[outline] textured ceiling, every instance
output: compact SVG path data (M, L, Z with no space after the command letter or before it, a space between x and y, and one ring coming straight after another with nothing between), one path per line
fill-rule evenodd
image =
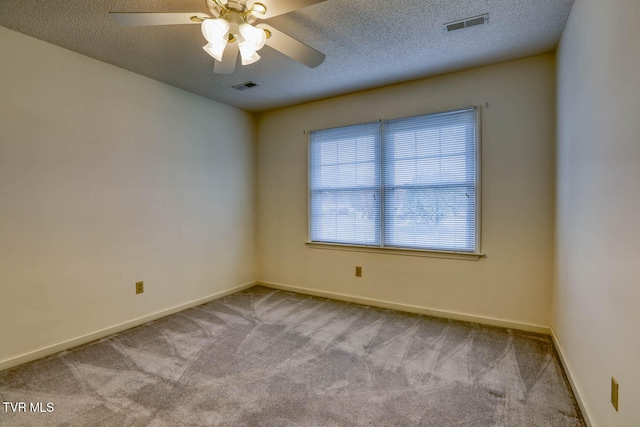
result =
M183 25L144 27L121 27L110 20L108 12L208 12L204 0L103 0L98 2L83 0L0 0L0 25L194 93L250 111L263 111L376 87L552 51L557 45L574 0L329 0L265 21L274 27L326 54L326 62L311 70L267 46L260 51L261 60L249 66L238 65L233 75L219 75L212 72L213 59L200 48L205 44L199 25ZM489 12L487 24L448 33L443 24ZM251 80L260 85L244 91L233 90L231 86Z

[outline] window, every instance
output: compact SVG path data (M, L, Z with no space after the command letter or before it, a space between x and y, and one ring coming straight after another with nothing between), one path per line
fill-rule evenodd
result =
M363 124L311 132L309 155L310 217L310 238L312 242L381 247L479 253L478 220L479 195L478 136L476 107L465 110Z

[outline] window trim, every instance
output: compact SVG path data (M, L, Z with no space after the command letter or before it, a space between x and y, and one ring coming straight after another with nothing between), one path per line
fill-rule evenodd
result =
M461 252L427 249L412 249L400 247L386 246L382 247L378 246L372 246L349 244L322 242L305 241L305 245L312 249L323 249L370 253L424 257L471 260L478 260L486 255L482 252Z
M307 136L307 239L304 244L311 249L322 249L411 256L469 260L478 260L485 256L481 246L482 224L481 220L482 204L482 167L481 159L482 109L479 104L466 107L443 111L420 114L392 119L380 119L376 121L358 123L364 124L377 122L381 124L386 121L423 116L443 114L473 109L475 113L475 179L476 183L475 218L476 223L475 232L475 248L474 252L458 251L451 251L435 249L410 248L389 246L384 246L384 238L381 234L380 245L365 245L315 241L311 240L311 164L311 131L304 132ZM383 208L382 202L380 208L381 221L379 233L384 233ZM383 143L381 134L378 148L382 154ZM382 160L379 159L380 174L384 173ZM320 130L327 130L351 126L343 125ZM384 185L381 184L381 192L384 193ZM380 133L384 132L380 125Z

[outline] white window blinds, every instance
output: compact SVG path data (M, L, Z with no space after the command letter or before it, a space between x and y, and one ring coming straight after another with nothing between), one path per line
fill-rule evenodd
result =
M473 252L475 248L475 235L476 219L475 208L476 176L475 109L455 112L395 120L383 123L383 137L384 215L385 245L390 246Z
M310 191L310 237L312 241L348 244L464 252L479 252L477 234L477 205L478 193L476 108L465 110L365 124L311 132L309 173Z
M380 131L378 122L313 132L310 136L310 232L312 241L369 245L380 245L380 212L379 208L380 194Z

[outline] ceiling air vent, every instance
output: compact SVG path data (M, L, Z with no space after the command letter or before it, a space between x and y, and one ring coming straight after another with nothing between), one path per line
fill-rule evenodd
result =
M247 82L232 86L232 88L237 90L239 91L243 91L259 85L253 82L249 81Z
M485 24L488 20L488 14L489 13L485 14L452 22L445 24L448 31L452 31L470 27L478 25Z

